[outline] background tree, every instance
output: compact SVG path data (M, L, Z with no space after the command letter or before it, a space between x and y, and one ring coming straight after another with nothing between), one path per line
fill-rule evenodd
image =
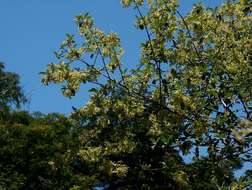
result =
M126 7L133 7L138 14L136 24L139 29L146 33L147 40L141 44L141 59L136 69L129 70L123 67L120 59L123 54L119 38L116 33L105 34L95 26L92 17L87 14L76 16L76 22L80 35L84 41L80 43L76 40L74 35L68 34L66 39L55 54L59 60L59 64L51 63L43 74L43 80L44 84L54 83L63 84L62 91L65 96L72 97L79 89L81 84L90 83L97 84L96 88L90 89L92 96L86 105L73 113L72 117L85 127L84 132L80 136L82 143L82 147L76 157L80 164L79 174L84 181L73 188L91 187L100 184L111 189L219 189L238 188L234 175L234 171L242 166L243 161L251 161L252 103L251 94L252 82L251 57L252 47L251 28L252 24L251 9L251 2L247 0L227 1L222 5L214 9L206 8L201 4L195 5L190 13L184 16L179 12L177 0L160 0L156 1L130 0L123 0L122 4ZM185 165L182 155L194 154L193 162ZM142 13L141 9L147 9L146 14Z
M77 133L79 129L73 126L72 122L63 115L54 113L52 114L45 115L39 112L31 114L25 111L16 110L21 104L27 101L21 88L18 75L14 73L4 71L4 67L2 63L0 65L0 190L6 190L59 189L68 189L79 182L78 177L72 173L72 168L77 167L75 162L70 160L72 154L76 153L79 144Z
M40 190L57 189L61 190L69 189L75 184L79 182L78 178L79 177L72 172L73 168L78 167L78 163L71 161L71 155L76 153L80 143L78 140L78 129L73 127L72 123L65 116L58 114L40 115L40 117L35 117L23 111L15 111L9 113L9 117L4 123L0 123L0 190L25 190L42 189Z
M15 106L20 106L20 104L25 102L26 101L27 101L20 85L19 77L16 73L8 72L4 71L4 65L1 61L0 63L0 103L1 107L6 106L14 105Z
M19 77L16 73L8 72L4 71L4 65L1 61L0 64L0 121L4 121L6 120L8 116L8 112L11 107L18 107L23 103L27 102L27 100L24 94L20 85Z

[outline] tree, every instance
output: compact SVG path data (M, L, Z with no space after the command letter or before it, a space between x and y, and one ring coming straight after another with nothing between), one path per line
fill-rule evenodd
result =
M141 59L137 68L129 70L122 65L120 59L124 52L120 44L120 40L116 33L105 34L95 26L92 17L88 14L76 16L76 22L80 35L85 41L81 43L76 40L74 35L67 34L67 38L61 45L59 51L55 53L60 63L51 63L43 74L43 83L47 85L51 83L63 84L62 91L65 96L70 97L74 96L82 84L91 83L98 86L89 90L93 95L85 106L73 112L72 117L84 127L84 132L80 134L82 141L82 147L76 157L82 166L78 174L83 177L83 182L75 185L74 189L91 187L100 184L111 189L227 189L235 183L234 171L242 166L243 161L251 161L252 107L252 61L251 57L252 47L251 28L252 30L251 4L250 0L239 0L227 1L222 5L214 9L206 8L201 4L194 5L192 11L185 16L180 13L177 0L159 0L155 1L131 0L121 0L124 7L133 7L139 15L136 21L137 28L144 31L148 39L141 44ZM194 154L193 162L185 165L182 155ZM141 9L147 9L147 13L143 14ZM205 151L200 151L203 147Z
M75 154L80 143L77 135L78 129L73 127L73 126L69 119L62 115L56 113L47 115L37 114L41 117L34 117L28 113L23 111L14 111L9 113L9 117L4 123L0 122L0 190L29 190L38 189L43 190L54 189L63 190L68 189L79 181L76 175L72 172L72 168L76 167L74 162L70 163L71 154Z
M22 91L20 84L19 77L17 74L10 72L5 72L4 69L4 64L0 62L0 107L8 106L13 105L18 107L22 103L26 102L27 101Z
M1 61L0 63L0 122L6 121L8 118L10 109L15 107L17 108L22 104L27 102L27 100L24 94L20 85L19 77L16 73L8 72L4 71L4 65Z

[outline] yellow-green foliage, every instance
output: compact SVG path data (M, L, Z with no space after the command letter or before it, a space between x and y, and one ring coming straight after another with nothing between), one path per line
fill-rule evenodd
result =
M154 1L122 0L123 7L134 7L137 14L136 26L147 35L147 40L141 44L141 56L139 65L136 69L127 70L121 59L123 52L118 35L114 33L106 34L96 27L91 16L87 14L76 16L76 23L84 43L77 43L73 35L68 34L56 55L60 63L51 63L43 74L43 82L47 85L51 83L63 84L63 94L68 97L74 96L82 84L91 83L98 86L90 89L91 97L87 104L72 114L72 118L79 122L86 130L80 137L83 146L77 154L86 170L81 172L80 176L87 181L86 185L103 184L115 189L119 188L134 189L225 189L234 182L233 172L249 159L251 153L252 73L251 65L252 41L251 32L252 28L251 4L249 0L227 1L215 9L207 8L200 4L196 4L190 12L184 16L179 12L179 4L177 0L158 0ZM194 155L192 164L185 165L180 154L190 154ZM207 155L203 155L199 150L200 146L207 148ZM82 65L77 70L74 65Z

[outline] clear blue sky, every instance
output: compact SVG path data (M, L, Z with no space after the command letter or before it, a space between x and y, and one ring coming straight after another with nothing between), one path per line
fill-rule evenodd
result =
M125 64L130 65L137 63L139 53L138 49L140 41L145 39L145 34L141 31L137 31L133 25L136 12L132 9L126 9L122 8L118 0L1 0L0 9L0 60L6 63L6 70L18 73L21 77L21 82L26 94L31 98L30 104L23 107L29 111L40 111L45 113L54 112L69 114L72 110L71 106L79 107L84 104L88 99L89 95L85 86L81 90L77 96L70 100L62 96L60 92L60 88L54 85L47 87L43 86L40 81L40 77L38 73L46 69L47 64L55 60L53 51L58 50L59 45L65 38L65 33L71 33L76 34L76 28L74 24L74 16L84 12L89 12L95 19L97 26L108 32L113 31L118 32L126 52L124 59ZM190 10L193 3L200 2L199 0L181 0L181 12L184 14ZM201 0L206 6L216 6L224 0ZM251 166L252 165L248 165L244 168Z
M98 26L107 32L112 31L118 32L122 40L122 43L126 51L124 58L125 64L135 64L138 59L138 53L139 42L145 38L145 34L135 29L133 25L136 12L132 9L126 9L121 7L120 0L27 0L1 0L0 13L0 60L5 62L7 70L17 72L21 77L21 81L26 94L30 97L31 101L25 108L29 111L40 111L45 113L52 112L58 112L67 114L71 112L71 105L78 107L85 104L89 96L87 92L87 88L83 87L78 95L70 100L62 96L58 87L54 86L44 87L40 81L40 77L38 73L44 70L49 62L55 61L53 51L58 50L59 45L65 39L65 33L69 32L75 34L76 30L74 23L74 16L84 12L89 12L93 15ZM192 4L200 1L196 0L182 0L181 9L184 14L189 11ZM206 0L202 2L213 7L222 1L214 0L208 1Z

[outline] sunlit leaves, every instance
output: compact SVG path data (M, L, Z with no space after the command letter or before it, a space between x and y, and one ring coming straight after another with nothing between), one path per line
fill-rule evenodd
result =
M68 35L56 56L61 62L49 65L43 79L45 84L52 82L63 84L63 93L67 96L73 96L80 89L80 85L90 82L99 86L89 89L92 94L88 103L79 109L75 109L72 118L78 121L82 127L87 127L86 133L80 136L83 148L77 154L84 163L90 163L87 170L96 174L88 176L83 173L83 177L93 183L97 180L105 179L107 184L124 187L128 187L147 188L159 189L165 185L171 189L216 189L231 185L234 180L233 173L251 153L251 107L252 76L251 63L251 13L249 1L228 1L214 9L207 8L202 4L196 4L187 15L181 15L177 0L166 0L148 1L145 7L145 1L122 0L123 7L132 7L137 11L136 27L146 34L146 40L141 45L140 65L136 69L126 70L120 61L123 53L118 35L113 32L106 34L94 26L94 21L88 14L77 16L76 23L79 30L79 34L84 41L78 42L73 35ZM193 154L193 163L185 166L179 154L186 155ZM82 64L82 68L74 69L74 63ZM200 152L199 147L206 149L205 156ZM139 176L136 181L131 175Z
M129 7L131 5L132 1L133 0L123 0L121 1L122 3L125 7Z
M65 84L62 90L64 95L70 97L75 95L79 88L82 83L91 82L97 82L100 76L104 76L111 80L110 73L112 73L117 69L120 64L120 59L123 54L123 50L120 45L120 40L116 33L111 32L107 36L101 31L98 28L94 27L94 23L92 17L88 14L76 16L76 23L78 27L79 31L79 35L83 36L86 42L81 45L75 40L75 36L67 33L67 39L61 44L59 52L55 52L56 57L60 60L59 64L52 63L48 65L48 69L43 75L43 80L42 80L44 84L55 83L63 83ZM77 68L73 65L79 64L83 65ZM89 55L90 60L86 60L86 55ZM93 62L92 59L96 56Z

